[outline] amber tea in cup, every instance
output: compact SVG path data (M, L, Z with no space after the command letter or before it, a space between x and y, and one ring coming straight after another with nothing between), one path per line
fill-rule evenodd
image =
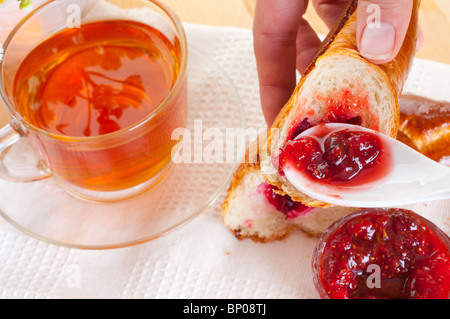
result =
M177 141L171 139L172 130L185 126L187 117L186 46L184 33L180 23L168 9L152 1L127 1L123 13L134 3L142 12L150 4L166 15L173 28L170 35L165 34L167 22L161 30L145 20L152 15L144 15L139 19L130 19L128 13L121 17L104 13L94 18L84 19L78 27L61 28L44 37L23 57L14 72L7 68L9 54L14 55L16 62L19 49L13 50L7 47L14 47L14 34L6 46L2 77L7 107L13 117L12 126L30 141L51 174L70 192L82 198L94 200L118 200L134 196L146 190L160 180L167 170L170 163L172 149ZM30 17L43 15L54 7L62 6L65 1L54 1L36 10ZM106 2L84 1L87 8ZM109 1L108 5L118 6L125 1ZM22 31L20 27L15 29L16 35ZM25 20L21 28L29 26Z
M170 92L178 76L180 51L157 30L142 23L130 21L113 20L89 23L78 28L64 29L46 40L31 52L22 63L15 77L13 93L18 110L27 122L51 134L61 135L55 139L67 140L76 137L94 137L116 132L134 125L153 112ZM79 187L102 191L115 191L135 186L155 175L169 160L173 143L170 139L171 128L184 125L184 106L182 101L176 101L171 114L166 116L158 125L133 141L100 150L72 151L63 147L58 143L43 142L43 151L51 160L51 170L61 178L68 180Z

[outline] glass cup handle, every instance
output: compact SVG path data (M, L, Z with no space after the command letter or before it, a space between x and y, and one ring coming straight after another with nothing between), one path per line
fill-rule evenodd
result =
M29 144L26 137L14 128L12 124L9 124L0 129L0 179L16 182L30 182L40 180L51 176L43 164L41 159L37 156L35 152Z

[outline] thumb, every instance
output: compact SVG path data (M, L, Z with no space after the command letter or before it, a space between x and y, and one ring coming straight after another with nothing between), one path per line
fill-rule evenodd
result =
M371 62L379 64L388 62L395 58L401 48L407 32L411 17L414 0L359 0L357 11L357 21L356 32L358 49L361 55Z

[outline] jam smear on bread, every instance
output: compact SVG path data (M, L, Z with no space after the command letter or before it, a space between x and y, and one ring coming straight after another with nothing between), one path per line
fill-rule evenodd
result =
M286 195L281 195L275 192L277 188L267 183L262 183L259 187L264 194L268 202L272 205L279 211L285 215L287 220L291 220L297 217L306 215L309 212L315 208L304 205L300 202L293 201L290 196Z

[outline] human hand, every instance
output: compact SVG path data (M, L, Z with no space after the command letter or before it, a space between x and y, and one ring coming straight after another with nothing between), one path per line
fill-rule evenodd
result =
M289 99L296 85L296 69L302 74L309 64L321 42L319 38L307 21L303 17L308 4L308 0L257 0L253 29L255 54L259 79L261 103L266 123L270 126L282 107ZM412 12L413 0L359 0L357 11L356 33L358 50L363 57L372 62L378 64L389 62L398 54L407 32ZM347 5L350 0L311 0L316 11L329 28L333 26ZM375 29L367 26L373 13L370 5L377 5L380 10L380 23ZM423 37L419 31L418 47L423 41Z

